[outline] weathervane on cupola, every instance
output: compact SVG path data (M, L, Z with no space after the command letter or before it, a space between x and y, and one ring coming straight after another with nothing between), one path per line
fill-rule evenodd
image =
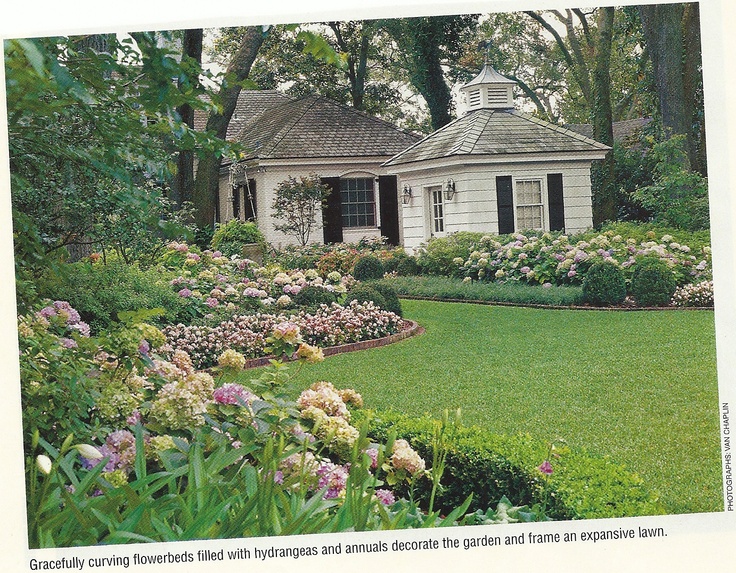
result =
M513 88L516 82L499 74L489 63L491 47L491 40L479 43L479 49L485 49L485 63L479 74L459 89L465 94L469 112L479 109L514 109Z

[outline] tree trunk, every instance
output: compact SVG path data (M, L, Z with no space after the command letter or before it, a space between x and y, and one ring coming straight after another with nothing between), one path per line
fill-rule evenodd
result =
M436 19L430 18L408 19L409 26L407 32L413 35L414 47L411 55L415 65L410 75L412 83L426 101L429 109L433 131L437 130L450 122L452 118L450 111L452 99L450 90L445 80L441 64L441 53L437 39L442 31L434 29L441 25Z
M699 5L695 3L685 4L683 18L684 62L684 80L685 112L693 127L688 134L693 140L687 150L691 152L690 161L692 169L707 177L706 145L705 132L705 120L703 113L702 87L703 83L702 72L702 61L700 35Z
M593 87L592 118L594 139L612 147L613 141L610 68L614 17L615 11L613 7L599 8L597 19L598 37L596 45L592 83ZM594 180L596 184L593 200L593 222L596 227L608 220L615 220L617 216L616 207L617 203L616 196L613 153L609 153L602 163L597 163L594 168Z
M682 4L640 5L639 10L645 39L652 59L663 131L666 138L680 133L687 137L688 157L693 155L690 123L685 103L684 62L682 25L684 8Z
M215 132L218 138L225 139L230 120L234 112L241 89L241 84L248 76L253 63L264 40L264 34L260 26L252 26L246 28L242 41L226 70L226 79L218 94L217 99L222 109L221 113L212 112L207 120L206 130ZM221 157L212 153L205 153L200 157L194 187L193 199L196 211L196 224L201 227L207 227L214 224L217 213L217 205Z
M177 172L172 185L171 198L180 208L183 202L192 200L194 183L194 153L190 150L182 150L178 152L177 163ZM183 59L190 58L201 66L203 38L203 29L191 29L184 31L182 53ZM186 104L176 109L182 120L191 130L194 126L194 110L190 105ZM189 78L194 84L198 84L198 78ZM179 80L178 84L180 88L183 82Z

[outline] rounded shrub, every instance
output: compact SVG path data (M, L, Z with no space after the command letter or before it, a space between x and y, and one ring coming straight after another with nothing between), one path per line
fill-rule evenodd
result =
M373 255L367 255L358 258L354 265L353 274L354 278L359 281L377 280L383 278L385 271L384 266L380 259Z
M299 291L293 298L293 302L297 305L309 308L316 308L323 304L330 305L336 301L336 297L335 294L323 288L316 286L306 286Z
M396 290L388 284L380 282L376 282L369 285L378 292L385 300L386 306L382 307L383 309L394 313L398 316L402 316L403 311L402 310L401 303Z
M588 270L583 281L582 287L583 297L586 303L599 306L617 305L623 302L626 296L626 282L622 269L615 263L604 261L600 261L593 264Z
M266 246L265 237L254 222L244 222L236 219L232 219L226 223L218 225L213 235L211 243L212 248L220 251L224 255L228 257L234 255L242 256L243 252L243 247L247 244L259 244L263 250Z
M665 306L669 304L676 289L676 280L671 270L663 261L653 258L647 258L636 262L631 280L631 293L639 306Z
M376 289L371 286L364 284L357 284L349 291L344 302L344 305L348 305L351 301L356 301L361 304L368 302L372 302L377 306L385 310L387 309L387 301Z
M400 276L415 276L420 274L420 268L415 257L408 256L401 259L396 267L396 273Z

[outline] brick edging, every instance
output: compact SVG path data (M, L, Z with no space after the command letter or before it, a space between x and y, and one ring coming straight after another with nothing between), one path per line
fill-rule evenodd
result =
M559 310L587 310L610 311L681 311L704 310L714 310L714 307L678 307L674 306L662 307L602 307L578 305L547 305L536 303L520 303L496 301L491 301L471 299L457 299L416 295L408 295L400 294L399 297L403 299L416 300L422 300L436 302L463 303L485 305L529 308Z
M425 329L414 321L403 319L405 326L402 330L396 333L385 337L323 348L323 353L325 357L350 352L384 346L424 333ZM267 365L275 357L271 356L266 356L247 360L243 369L248 369L255 368Z

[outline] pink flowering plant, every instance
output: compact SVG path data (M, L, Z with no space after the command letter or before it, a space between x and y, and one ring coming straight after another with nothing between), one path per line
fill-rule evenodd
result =
M275 330L278 325L290 324L297 328L302 341L312 346L333 346L383 337L400 331L403 322L396 314L379 309L372 303L360 304L354 301L345 307L335 304L328 307L324 304L314 313L299 312L291 315L281 314L259 313L252 315L236 315L214 326L178 325L165 327L163 331L168 341L163 350L164 353L179 349L186 350L198 368L206 368L214 365L220 353L227 349L236 350L248 358L265 356L271 353L292 355L299 350L299 344L292 344L293 340L288 332L282 333Z

